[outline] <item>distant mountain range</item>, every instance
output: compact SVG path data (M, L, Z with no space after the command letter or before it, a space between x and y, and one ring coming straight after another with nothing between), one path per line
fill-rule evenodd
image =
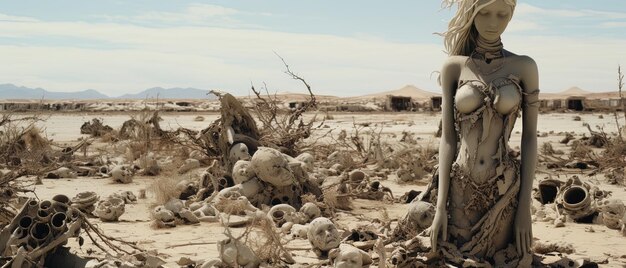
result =
M113 98L122 99L151 99L155 98L166 99L215 99L214 94L207 95L208 90L204 90L192 88L169 88L167 89L159 87L151 88L135 94L127 94L116 97L111 97L92 89L74 92L54 92L39 88L31 88L9 84L0 84L0 99L35 99L54 100L67 99L80 100L109 99Z

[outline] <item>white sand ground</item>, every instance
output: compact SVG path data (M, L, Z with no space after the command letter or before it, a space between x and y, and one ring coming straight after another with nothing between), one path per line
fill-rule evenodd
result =
M138 203L126 206L126 213L121 216L121 221L114 223L103 223L96 219L92 220L108 234L133 241L139 241L142 247L156 250L167 262L167 267L179 267L175 262L182 257L188 257L195 261L217 257L218 252L215 242L224 237L220 223L204 223L178 226L171 229L151 229L149 211L154 199L154 194L148 191L147 199L140 199ZM554 228L551 223L534 223L533 232L535 239L543 241L571 243L576 249L576 254L597 258L610 258L610 263L602 267L626 267L626 237L621 236L619 232L599 225L579 224L568 223L564 228ZM398 135L397 140L403 131L409 131L422 138L421 143L438 146L438 139L432 135L437 129L439 117L437 114L398 113L384 113L362 114L341 113L333 115L334 119L325 121L330 128L320 128L316 133L323 133L332 129L335 136L342 128L350 132L354 123L369 123L372 128L383 126L383 133L394 133ZM61 193L71 197L82 191L94 191L104 197L115 192L130 190L136 194L143 189L148 189L155 180L155 177L136 177L130 185L112 184L108 179L83 178L51 180L44 180L42 185L36 186L35 192L39 198L46 199ZM40 123L49 137L60 143L73 143L81 136L79 126L95 117L102 118L104 123L118 129L124 120L129 119L129 114L50 114L45 121ZM540 114L539 132L547 132L554 131L555 134L539 138L539 144L548 141L553 143L557 150L564 147L557 142L561 137L557 133L564 131L574 131L578 137L588 131L581 124L587 121L591 126L602 125L607 132L616 131L615 120L612 115L604 114L601 120L598 114L581 114L582 121L572 121L574 114ZM367 200L354 200L352 212L338 214L338 223L344 227L353 227L361 221L356 217L360 214L366 218L381 218L381 208L385 208L392 219L400 218L405 211L406 204L392 204ZM181 126L198 130L206 126L220 115L216 114L185 113L163 115L164 120L161 124L164 128ZM307 250L309 241L297 240L289 244L295 251L299 264L293 267L299 267L307 263L318 263L312 252ZM626 201L626 188L606 184L601 174L594 176L583 176L587 181L598 184L601 189L613 191L613 196ZM391 188L395 197L399 196L412 189L419 190L424 188L425 182L418 185L399 185L391 179L382 183ZM515 148L520 141L521 120L519 119L510 143ZM90 249L97 249L88 243L79 249L75 243L71 243L78 252L86 255ZM198 169L189 174L183 175L180 179L198 174L203 170ZM207 119L203 122L197 122L193 120L199 114ZM186 243L207 243L198 245L178 246ZM537 180L544 178L547 174L537 173ZM595 231L589 233L589 226Z

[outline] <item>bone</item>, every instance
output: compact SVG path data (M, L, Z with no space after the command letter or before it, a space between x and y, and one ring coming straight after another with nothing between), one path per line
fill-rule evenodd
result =
M250 161L242 160L238 160L240 161L235 162L232 173L234 183L236 184L240 184L245 182L255 177L255 172Z
M296 209L293 207L287 204L281 204L273 206L270 210L269 209L268 215L274 222L278 227L282 226L282 224L288 221L293 218L292 214L296 213Z
M318 256L322 256L328 253L328 251L339 246L340 242L340 237L337 229L333 222L329 219L324 217L320 217L315 219L310 223L309 228L307 234L308 239L314 251Z
M307 222L309 222L321 216L321 210L316 204L309 202L307 203L306 203L300 208L299 212L303 213L307 218Z
M332 265L333 263L333 268L357 268L368 267L372 262L372 258L366 252L355 247L351 245L342 244L336 249L332 249L329 254L329 258Z
M82 192L76 195L76 197L72 198L72 204L71 206L76 208L82 211L82 212L90 214L91 213L95 210L95 205L99 199L99 196L94 192Z
M229 267L257 267L260 265L261 261L248 246L234 239L226 239L218 242L217 244L220 260Z
M125 165L119 165L112 168L110 173L111 177L111 179L115 182L127 184L127 183L131 183L133 180L133 172L129 166Z
M125 203L123 199L117 198L109 198L106 200L100 201L95 209L95 213L102 221L107 222L113 222L118 221L120 216L125 213Z
M431 226L432 222L434 218L435 211L435 207L431 204L427 202L421 201L417 201L410 203L409 208L407 214L409 225L407 228L415 228L421 230L423 230Z
M275 149L264 147L260 147L252 157L251 161L254 169L259 179L278 187L282 187L291 185L295 182L295 178L289 167L289 163L281 153Z
M625 215L626 209L622 200L613 198L609 199L605 199L597 203L600 212L599 216L603 222L608 228L617 230L621 229L622 219Z

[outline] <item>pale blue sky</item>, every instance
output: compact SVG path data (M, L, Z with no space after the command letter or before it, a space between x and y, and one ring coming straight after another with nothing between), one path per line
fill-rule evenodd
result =
M0 83L10 83L30 87L41 87L55 91L75 91L91 88L110 95L119 95L155 86L170 87L190 87L223 90L246 96L251 81L258 86L266 81L271 91L304 91L301 86L284 75L282 64L273 51L284 57L295 71L305 77L317 93L342 96L359 95L394 89L410 84L431 91L439 90L432 72L438 70L445 56L441 40L434 32L444 31L453 11L440 9L440 2L433 0L405 0L389 2L365 0L335 1L238 0L218 1L38 1L0 1ZM547 92L561 91L575 85L591 91L616 91L616 68L618 64L626 65L626 0L589 1L585 0L551 1L519 1L513 20L502 38L506 49L535 58L539 65L542 91Z

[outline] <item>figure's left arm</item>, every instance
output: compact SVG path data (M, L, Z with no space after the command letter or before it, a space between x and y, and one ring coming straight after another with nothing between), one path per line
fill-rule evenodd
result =
M521 83L523 94L522 120L521 155L521 179L520 190L518 200L518 209L516 217L516 238L518 253L524 251L529 252L532 242L532 225L530 211L532 185L535 177L535 173L537 157L537 126L539 101L538 96L539 88L538 69L535 61L529 57L525 57L522 64Z

